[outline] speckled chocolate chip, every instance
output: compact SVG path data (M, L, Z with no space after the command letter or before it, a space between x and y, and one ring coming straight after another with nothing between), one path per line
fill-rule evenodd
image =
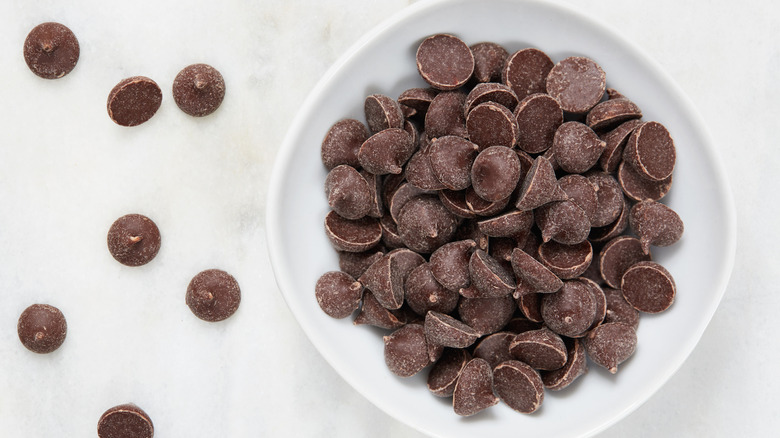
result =
M511 272L507 271L498 261L484 251L478 249L472 254L469 265L469 270L471 277L471 281L480 293L479 298L493 298L506 296L511 294L516 286L514 277Z
M107 102L107 108L108 114L112 121L122 126L130 127L139 125L149 120L158 110L162 101L162 92L156 82L149 78L142 76L134 76L121 81L110 91Z
M321 149L321 158L324 165L329 170L341 164L345 164L355 167L359 167L358 152L363 143L368 139L369 135L367 128L362 122L354 119L342 119L331 126L322 142Z
M423 326L419 324L408 324L383 337L384 343L384 352L385 362L389 369L392 373L401 377L410 377L416 374L426 367L429 363L428 349L425 337Z
M516 308L516 304L511 296L494 298L461 298L458 307L458 315L462 321L477 331L482 335L492 334L500 330L509 322Z
M439 397L452 397L456 383L463 369L472 358L468 351L463 349L445 349L440 359L434 364L429 373L427 379L427 385L429 390L435 395Z
M614 375L618 369L618 365L628 359L634 353L637 342L637 337L634 328L626 324L616 322L603 324L598 327L588 334L584 341L586 351L588 355L594 362L610 371Z
M446 347L459 348L465 348L473 344L479 336L478 332L464 323L448 315L430 310L425 316L425 321L424 326L427 342Z
M401 93L398 98L399 104L405 105L414 109L420 114L424 114L426 113L431 102L438 92L438 91L432 88L410 88Z
M604 140L606 144L604 151L599 159L599 164L602 170L606 172L612 173L616 172L622 160L624 148L631 134L635 128L642 124L642 120L634 119L625 122L600 137Z
M513 210L506 213L490 218L479 221L478 225L481 231L488 236L493 237L510 237L523 236L530 231L530 229L534 223L534 217L532 209L523 211L517 210Z
M484 359L493 367L505 361L514 359L509 351L509 346L515 337L515 333L507 332L498 332L485 337L476 345L473 351L473 356Z
M642 114L641 109L633 102L625 98L620 98L616 99L610 99L599 103L588 112L586 119L586 123L592 130L602 130L609 129L619 124L628 120L641 118Z
M511 258L511 265L518 281L518 287L514 297L518 299L520 295L528 293L551 293L560 289L564 283L553 272L520 248L516 248L512 251ZM522 288L520 284L524 285Z
M380 195L382 188L382 177L371 173L363 169L362 168L359 172L368 185L369 190L370 208L367 214L372 217L377 218L383 217L385 215L383 202Z
M464 190L458 191L446 190L442 190L438 192L438 194L440 200L447 210L457 217L465 219L471 219L477 216L475 212L471 210L466 201L466 191Z
M376 175L393 174L398 174L402 172L402 167L413 154L415 151L415 147L409 134L402 129L396 128L389 128L373 135L366 140L361 146L358 152L358 160L361 166L369 172Z
M511 111L515 109L519 101L515 93L506 85L499 83L489 82L477 84L468 94L465 102L464 113L467 116L474 108L483 103L492 102L502 106Z
M479 196L473 186L465 190L465 201L470 211L479 216L489 217L495 215L504 210L511 199L511 194L505 198L495 201L488 201ZM472 172L472 184L474 174ZM502 146L497 146L500 148L505 148Z
M140 266L150 262L157 254L161 245L161 238L159 230L155 223L147 217L139 214L128 214L117 219L111 226L108 232L107 241L109 252L119 262L127 266Z
M572 337L581 337L593 323L597 309L594 301L587 285L580 281L565 281L563 287L555 293L542 295L541 313L545 323L549 329L563 336Z
M367 181L361 176L359 172L352 167L347 165L339 165L331 170L328 174L325 181L325 189L329 206L337 213L344 218L353 220L362 218L368 213L372 206L371 199L371 195Z
M393 192L389 202L389 207L388 207L390 215L396 223L400 220L400 215L401 211L408 201L426 193L426 191L418 188L406 182L402 182L400 186L395 190Z
M514 111L514 116L518 126L519 135L517 144L520 149L528 153L541 153L552 147L555 134L557 130L563 122L563 112L558 102L546 94L538 93L527 96L519 103Z
M473 220L463 220L458 227L454 240L463 240L472 239L476 244L476 248L482 249L484 251L488 251L489 247L489 237L487 236L479 230L477 221Z
M434 88L441 90L452 90L465 84L472 75L475 65L475 61L471 51L465 43L455 36L446 34L437 34L426 38L417 49L416 55L417 69L422 78Z
M470 239L452 242L443 245L431 254L430 259L430 271L434 278L443 286L451 291L457 291L470 285L469 261L472 253L476 247L476 243Z
M459 137L465 137L469 134L466 130L466 116L462 113L466 102L466 95L460 91L446 91L436 95L431 102L425 115L425 131L428 136L432 138L442 137L446 135L456 135Z
M586 241L573 245L566 245L551 241L542 244L539 248L538 253L540 261L557 276L562 279L570 279L580 276L587 268L590 264L593 258L593 253L591 244Z
M665 180L659 181L650 181L640 176L633 168L633 167L624 161L620 164L618 169L617 178L622 189L626 196L636 201L657 201L663 198L671 188L673 177L671 176Z
M533 321L522 316L516 316L510 320L504 328L505 331L510 333L517 334L527 331L539 329L539 328L543 327L543 324Z
M508 198L516 188L520 177L521 167L520 161L516 153L510 148L503 146L491 146L479 153L474 161L471 170L472 187L479 197L487 201L494 202Z
M531 210L554 201L562 201L568 199L568 195L562 190L555 176L555 172L552 166L548 160L541 155L535 159L533 164L524 179L516 206L520 210Z
M621 279L626 271L634 264L643 261L649 261L651 258L649 254L645 254L642 250L642 246L639 240L634 237L623 235L615 238L609 241L602 249L599 255L599 262L600 272L602 277L608 286L619 289Z
M512 271L510 262L512 250L517 247L517 241L515 238L507 237L489 237L489 247L488 254L492 256L497 261L506 268L507 272L511 272Z
M598 227L605 226L614 222L619 216L622 211L625 201L618 181L612 175L602 172L592 172L586 175L588 179L596 188L598 206L591 222L592 227Z
M330 271L322 275L318 280L315 286L315 296L320 307L326 314L334 318L345 318L358 309L362 295L363 288L361 284L348 274L338 271Z
M566 58L555 65L551 70L546 79L546 87L547 93L560 102L562 109L568 112L582 114L587 112L599 102L604 95L606 84L606 75L599 65L592 60L584 57L573 56Z
M486 360L478 358L473 358L466 365L461 372L455 387L453 394L453 408L455 413L461 416L471 416L488 408L497 404L499 400L494 393L493 388L493 376L492 369Z
M543 319L541 313L541 301L544 295L541 293L527 293L516 298L516 305L524 317L533 322L542 323Z
M638 236L641 243L642 249L646 254L649 254L651 245L661 247L669 246L677 242L681 237L684 231L684 226L682 221L677 213L666 205L652 201L644 201L636 204L630 209L629 220L631 230Z
M606 307L607 309L606 297L600 285L596 281L583 277L579 277L575 280L583 282L591 293L591 296L596 307L596 311L592 323L587 330L592 330L603 322L606 315Z
M584 176L575 174L572 174L561 177L558 181L560 186L567 194L570 200L583 210L586 214L591 223L592 223L597 214L598 207L597 186Z
M554 137L552 147L557 162L561 169L570 173L583 173L595 165L598 161L607 144L600 139L596 133L586 125L575 121L571 121L562 124L557 130Z
M58 79L71 72L79 60L80 48L77 38L69 28L59 23L51 22L45 22L34 27L26 37L23 48L24 59L31 71L38 76L45 79Z
M538 370L553 370L558 369L565 365L567 358L566 346L560 336L544 326L543 328L537 330L527 331L516 335L509 347L510 353L514 358L523 362Z
M466 121L467 132L470 140L479 146L481 150L491 146L501 146L512 147L516 144L518 136L518 127L517 122L511 111L504 106L494 102L484 102L473 108L468 114Z
M599 243L608 241L622 234L627 229L629 222L629 213L630 207L627 199L623 196L623 206L617 219L611 224L601 227L597 227L591 228L591 231L589 235L589 240L593 243Z
M628 268L622 278L620 286L626 301L639 311L649 313L659 313L669 308L673 303L676 293L676 287L673 277L664 267L657 263L650 261L641 261Z
M561 390L567 387L574 382L577 378L586 373L588 369L587 365L586 354L583 341L579 339L567 339L565 341L567 348L567 361L564 366L556 370L540 372L545 388L555 391Z
M224 79L218 70L207 64L198 63L187 66L178 73L173 82L172 93L174 100L179 108L187 114L197 117L202 117L210 114L217 110L223 101L226 89Z
M330 241L334 248L341 251L356 252L363 252L373 247L380 242L382 230L378 220L368 217L364 217L357 220L352 220L346 219L332 211L327 214L325 221L325 227L326 233Z
M128 403L112 407L103 413L98 421L97 432L99 438L152 438L154 435L154 427L151 419L148 414L139 407L132 403Z
M671 177L676 162L676 152L674 143L667 129L660 123L652 121L642 124L633 131L625 147L623 158L642 177L651 181L662 181Z
M618 91L612 88L608 87L606 88L607 98L610 99L616 99L625 98L625 96Z
M441 285L432 274L430 263L423 263L415 268L408 276L405 282L405 301L413 311L419 315L426 315L429 311L433 311L446 314L451 313L456 307L459 300L459 295L457 291L450 290Z
M339 267L341 271L346 273L354 278L360 277L368 267L382 257L384 253L378 250L369 250L369 251L354 253L341 251L338 253L339 257Z
M215 269L207 269L194 276L187 287L185 301L192 312L199 318L205 321L214 322L225 320L234 314L240 305L241 295L238 283L233 276L223 270ZM331 311L337 313L335 307L339 305L333 299L326 303ZM334 298L334 293L326 293L321 290L317 294L318 300L326 295L330 295L330 298ZM354 300L355 309L360 298L359 290L355 295ZM335 275L339 277L345 274L334 270ZM324 284L315 289L320 289L327 286ZM334 282L333 286L337 287Z
M67 324L64 316L58 308L47 304L33 304L26 308L21 314L18 320L17 327L17 333L22 345L32 352L43 354L50 353L58 349L63 343L67 334Z
M476 81L481 83L494 82L500 82L502 73L506 60L509 55L505 48L498 44L493 42L480 42L469 47L474 57L475 64L473 76Z
M372 292L379 303L384 307L391 310L400 308L404 300L404 288L407 278L414 268L425 262L421 256L407 249L398 249L390 252L370 266L366 270L358 279L360 283Z
M604 323L617 322L624 323L629 325L636 329L639 324L639 311L626 301L621 290L607 287L603 289L605 296L607 307Z
M359 312L353 321L354 325L370 325L385 329L394 330L404 326L406 322L401 316L398 311L391 311L385 308L377 301L375 297L370 291L366 290L363 295L362 304Z
M433 140L428 151L432 172L440 183L449 190L464 190L472 184L471 176L472 165L478 153L478 146L470 141L458 136L443 136Z
M373 94L366 97L364 104L364 112L368 128L373 134L390 128L403 128L404 117L398 102L385 95L379 94Z
M582 242L586 240L590 231L590 220L584 210L578 206L573 201L567 200L565 201L559 201L546 204L536 210L535 217L537 225L542 232L542 240L545 242L553 241L568 245L573 245Z
M403 248L405 246L398 232L397 225L390 215L384 215L379 220L382 232L381 242L389 249Z
M546 79L554 64L550 58L543 52L534 48L527 48L516 52L509 57L506 61L502 75L502 81L509 86L510 86L520 99L524 99L527 95L546 92Z
M500 399L511 408L516 411L529 414L534 412L539 408L543 401L544 397L544 386L539 373L530 366L520 361L515 360L511 360L502 363L494 368L494 388Z
M418 112L416 109L406 105L398 103L404 118L404 129L408 131L417 141L418 135L417 128L415 123L411 123L410 120L416 116ZM410 133L410 128L414 130L413 136L411 131Z
M434 191L441 190L446 188L436 177L431 166L431 162L428 153L419 149L408 161L404 169L404 175L408 183L421 190L428 191Z
M442 245L450 241L457 227L457 222L455 218L442 204L436 196L428 195L422 195L412 199L405 204L398 217L398 231L402 240L408 248L421 253L430 253Z

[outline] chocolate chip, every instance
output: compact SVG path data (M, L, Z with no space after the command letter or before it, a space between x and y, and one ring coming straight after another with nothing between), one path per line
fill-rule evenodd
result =
M43 354L50 353L58 349L63 343L67 334L67 324L63 314L58 308L47 304L33 304L25 309L19 317L17 327L17 332L22 345L32 352Z
M660 181L653 181L645 179L636 172L633 167L624 161L619 166L617 176L620 185L626 196L636 201L658 201L667 194L671 187L673 177L671 176L664 180Z
M402 209L410 200L426 193L426 191L418 188L406 182L402 182L392 194L390 198L388 209L393 220L397 223L400 219L400 214Z
M467 219L475 218L477 215L469 206L466 201L466 190L455 191L446 189L438 192L439 199L445 207L449 211L454 215L460 218Z
M563 283L553 272L520 248L516 248L512 251L511 258L511 265L518 281L518 286L514 297L519 299L520 295L531 293L551 293L557 291L562 287Z
M571 174L563 177L558 180L560 186L568 196L571 201L585 212L591 224L598 213L598 200L597 193L598 187L585 177L577 174Z
M370 291L366 290L363 295L362 305L359 312L354 320L354 325L370 325L385 329L394 330L404 326L406 322L397 311L391 311L385 308L377 301L375 297Z
M529 365L533 368L539 370L553 370L561 368L566 364L567 358L567 349L561 337L547 328L544 327L537 330L527 331L516 335L509 347L511 356L516 359Z
M358 160L361 166L370 173L377 175L394 174L398 174L402 172L402 167L415 152L415 146L410 135L402 129L398 128L390 128L374 134L365 141L361 146L358 152Z
M58 79L72 71L79 59L80 51L78 40L69 28L59 23L51 22L45 22L34 27L26 37L23 48L24 59L31 71L38 76L45 79Z
M592 324L598 309L586 284L576 281L565 281L563 287L555 293L542 295L541 313L547 327L558 334L570 337L581 337Z
M459 300L459 295L457 290L450 290L441 285L436 279L432 272L430 263L423 263L415 268L408 276L405 282L404 295L405 301L413 311L419 315L426 315L429 311L433 311L445 314L451 313L456 307Z
M608 241L622 234L627 229L629 222L629 213L630 207L627 199L623 196L623 206L618 217L614 222L603 227L592 227L588 239L593 243L599 243Z
M431 102L438 92L438 91L432 88L412 88L406 90L399 95L398 100L399 104L405 105L414 109L420 114L424 114L426 113Z
M588 331L592 330L604 321L606 314L607 306L606 297L600 285L596 282L585 277L580 277L575 280L582 282L587 287L591 294L591 297L596 307L596 311L592 323L588 329Z
M416 53L417 68L422 78L434 88L441 90L452 90L465 84L472 75L475 67L475 61L471 51L465 43L455 36L444 34L437 34L426 38L419 46Z
M517 154L510 148L503 146L490 146L478 154L471 168L471 176L472 186L476 194L481 198L487 201L494 202L508 198L516 188L520 177L521 165Z
M466 98L464 114L467 116L475 107L483 103L492 102L500 105L513 112L519 101L517 95L506 85L494 82L478 83L468 94Z
M626 271L636 263L643 261L648 261L651 259L650 255L643 252L641 242L633 236L619 236L608 242L602 249L599 255L599 261L600 273L606 284L613 288L620 288L621 279Z
M603 289L605 296L607 307L604 323L617 322L624 323L631 326L636 329L639 323L639 312L630 304L626 301L621 290L607 287Z
M586 240L590 231L590 220L584 210L578 206L572 201L567 200L549 203L542 206L537 209L535 215L536 223L542 232L542 240L545 242L553 241L568 245L573 245L582 242Z
M631 165L636 172L644 178L653 181L662 181L671 177L676 162L676 152L674 143L668 131L662 124L653 121L644 123L633 131L624 149L624 160Z
M587 372L587 363L585 349L583 343L580 339L567 339L564 341L567 345L567 361L564 366L556 370L540 372L545 388L555 391L558 391L565 388L575 381L580 376Z
M533 322L540 323L544 322L541 312L541 301L544 295L541 293L525 293L516 298L516 303L518 308L524 317Z
M629 358L634 353L637 341L637 337L633 327L619 322L614 322L601 325L588 334L584 341L586 350L593 362L607 369L614 375L617 371L617 366Z
M594 131L586 125L575 121L571 121L562 124L557 130L554 137L552 146L556 161L562 170L571 173L582 173L587 171L597 163L603 152L607 144L600 139Z
M486 235L492 237L520 237L529 232L534 222L533 210L519 211L521 210L513 210L506 213L487 219L482 220L478 222L479 229Z
M456 219L442 204L436 196L428 195L423 195L411 199L404 205L398 217L398 230L402 240L408 248L421 253L430 253L444 244L450 241L457 227Z
M642 124L641 120L637 119L632 119L621 124L612 130L601 136L606 144L604 151L599 159L599 165L605 172L614 173L622 161L624 147L635 128Z
M458 313L460 320L474 329L482 335L492 334L500 330L509 322L516 308L515 303L511 296L507 296L495 298L461 298L458 307Z
M633 102L625 98L614 98L599 103L588 112L586 119L586 123L592 130L602 130L609 129L619 124L628 120L641 118L642 114L641 109Z
M509 346L515 337L515 333L505 332L498 332L485 337L476 345L473 351L473 356L486 360L492 368L505 361L514 359L509 350Z
M374 218L366 217L356 220L347 220L331 210L325 218L325 227L326 233L330 241L334 248L340 251L357 252L363 252L375 246L381 240L382 229L378 221Z
M592 218L591 225L594 227L600 227L608 225L617 220L623 209L625 202L619 182L613 176L603 172L590 172L586 176L591 183L596 187L597 201L597 205L596 213Z
M401 108L397 102L388 96L380 94L372 94L365 99L364 106L364 111L368 127L373 134L391 128L397 128L402 129L404 126L404 117Z
M591 244L587 241L572 245L566 245L553 241L543 243L538 250L539 259L546 267L561 279L569 279L574 278L582 274L590 264L593 258L593 253Z
M349 165L339 165L332 169L328 174L325 181L325 189L329 206L337 213L344 218L354 220L359 219L367 215L372 207L372 198L368 183L359 172Z
M518 137L518 127L517 122L511 111L502 105L494 102L484 102L473 108L468 114L466 121L467 132L470 140L480 146L480 151L491 146L505 146L510 148L515 145Z
M546 92L546 79L554 64L550 58L543 52L534 48L527 48L514 53L507 59L502 76L503 82L511 87L517 95L519 99L523 99L527 96L536 93L542 93Z
M519 135L517 144L520 149L528 153L541 153L552 147L556 131L563 122L563 112L558 102L547 94L537 93L526 97L519 103L514 111L514 116L518 126Z
M410 377L416 374L426 367L429 363L428 347L426 341L423 326L418 324L408 324L383 337L384 343L384 352L385 362L391 372L401 377Z
M558 62L550 71L546 81L546 89L548 94L560 102L563 111L580 114L586 113L602 99L606 86L606 75L599 65L592 60L584 57L572 56Z
M358 309L362 296L363 286L351 276L343 272L335 271L330 271L322 275L318 280L315 286L315 296L320 307L325 313L334 318L346 318ZM214 299L212 296L212 303Z
M142 76L134 76L120 81L109 93L107 104L108 115L114 122L122 126L130 127L139 125L149 120L158 110L162 101L162 92L159 86L152 79Z
M627 269L621 280L620 287L627 302L639 311L649 313L659 313L670 307L674 300L676 292L676 285L671 275L663 266L651 261L640 261Z
M328 131L321 145L321 158L324 165L329 170L341 164L345 164L355 167L359 167L358 154L359 149L369 136L366 126L360 121L353 119L342 119L334 124Z
M636 204L630 209L629 221L631 229L639 238L644 253L649 254L651 245L661 247L669 246L677 242L681 237L684 231L684 226L682 221L677 213L666 205L652 201L644 201Z
M551 202L558 201L562 201L568 199L568 195L561 189L555 176L555 172L549 161L544 156L540 156L535 159L533 164L526 175L520 190L520 194L516 206L519 210L531 210Z
M462 370L454 389L453 396L453 407L455 413L461 416L471 416L498 403L498 399L493 392L493 375L492 370L488 362L483 359L477 358L472 358Z
M450 135L465 137L467 136L466 121L464 110L466 95L460 91L440 92L431 102L425 116L425 129L428 136L434 138Z
M112 407L103 413L98 422L97 431L99 438L152 438L154 434L154 427L151 419L148 414L139 407L130 403Z
M179 108L184 112L192 116L201 117L211 114L219 108L225 96L225 83L223 77L218 70L207 64L194 64L186 67L178 73L173 82L172 93L174 100Z
M471 46L470 49L475 60L473 77L478 82L483 83L500 81L505 62L509 54L501 45L493 42L481 42Z
M458 136L443 136L433 140L428 152L432 171L438 181L445 187L450 190L462 190L467 188L472 184L471 175L472 165L478 153L478 146L470 141Z
M150 262L157 254L161 245L161 238L159 230L154 222L147 217L139 214L128 214L117 219L111 226L108 232L107 241L109 252L119 262L128 266L140 266Z
M433 252L430 257L430 271L434 278L442 285L451 291L458 291L459 289L468 287L471 282L469 270L469 264L472 253L476 247L476 243L470 239L452 242L443 245Z
M494 388L500 399L514 410L523 413L531 413L537 410L543 401L544 397L544 386L539 373L527 364L516 360L511 360L502 363L495 367L494 372Z
M339 256L339 266L340 270L348 274L354 278L357 278L361 276L369 266L382 257L384 253L378 250L371 250L357 253L340 251L338 254Z
M225 320L234 314L238 308L241 300L241 294L239 286L234 277L223 270L215 269L209 269L201 272L193 277L187 288L186 295L186 303L192 312L199 318L205 321L214 322ZM318 282L317 294L318 300L323 296L322 285ZM339 272L333 272L337 276L346 276L346 274ZM359 292L356 299L359 301ZM334 293L330 292L332 299ZM332 300L329 304L335 304Z
M477 331L470 327L466 324L448 315L433 311L428 311L425 317L425 321L424 326L427 342L446 347L459 348L465 348L473 344L480 335Z
M403 303L405 282L412 271L418 266L425 262L423 257L407 249L396 249L388 253L369 267L358 279L360 283L372 292L379 303L388 310L399 309Z
M506 296L512 293L516 285L515 280L511 272L507 271L498 261L484 251L477 249L471 256L469 268L472 283L479 292L479 298L493 298Z
M465 349L445 349L440 359L434 365L431 369L428 375L427 382L428 389L435 395L439 397L452 397L458 379L467 363L471 360L471 356Z
M418 150L408 161L403 174L408 183L417 188L424 191L435 191L447 188L436 176L432 168L429 151Z

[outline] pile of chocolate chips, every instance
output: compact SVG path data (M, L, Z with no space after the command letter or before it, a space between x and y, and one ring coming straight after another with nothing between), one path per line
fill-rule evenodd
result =
M634 354L640 313L658 313L671 306L677 289L670 273L651 258L651 246L669 246L681 238L684 224L675 212L659 201L670 189L677 154L671 135L661 123L643 120L639 106L607 86L605 71L590 58L574 56L555 63L541 50L529 47L511 54L502 46L488 41L469 46L454 35L438 34L426 38L416 51L417 70L430 87L408 89L395 99L378 93L365 99L365 122L349 118L336 122L324 137L320 156L329 172L324 185L331 211L325 218L325 232L339 254L340 270L324 273L315 286L315 296L324 312L337 319L355 314L354 323L373 325L390 331L384 338L386 364L394 374L407 378L428 368L428 386L433 395L452 398L455 413L470 416L502 401L518 412L533 413L542 404L545 389L562 390L587 371L589 361L616 373L618 365Z

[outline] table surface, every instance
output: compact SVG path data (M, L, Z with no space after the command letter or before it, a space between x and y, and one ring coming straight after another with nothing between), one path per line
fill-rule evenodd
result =
M265 198L274 157L301 102L331 64L363 34L411 2L346 0L322 2L289 0L160 2L140 0L118 6L95 0L0 1L0 206L0 285L5 302L0 307L0 434L11 437L94 436L98 416L109 407L132 400L151 414L159 437L350 436L413 437L422 435L378 410L350 387L323 360L296 324L273 280L265 239ZM646 436L766 436L780 427L777 402L780 383L772 371L779 359L772 328L780 302L771 268L780 262L777 244L780 196L775 184L780 158L774 127L780 118L780 44L780 9L775 2L663 1L642 4L612 0L565 0L636 42L676 80L706 120L729 176L737 207L738 237L736 264L725 297L696 349L678 372L650 400L599 437ZM25 36L34 25L55 20L70 26L81 42L81 60L70 76L47 82L29 73L20 53ZM186 284L200 269L223 268L238 278L244 296L239 310L229 323L214 325L196 320L183 303ZM105 233L113 219L133 211L153 217L163 231L163 246L154 264L129 269L113 261L105 249ZM179 111L168 92L178 70L197 61L216 66L226 78L227 92L223 106L211 116L196 120ZM146 75L159 82L165 96L158 114L144 125L131 129L116 127L105 114L105 97L116 82L131 75ZM20 346L14 329L20 312L32 302L48 302L64 310L70 331L64 347L51 355L35 355Z

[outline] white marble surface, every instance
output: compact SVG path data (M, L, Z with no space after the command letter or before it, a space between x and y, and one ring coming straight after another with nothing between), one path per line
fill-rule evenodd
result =
M347 385L316 352L290 314L274 282L265 247L265 192L275 153L298 106L329 66L362 34L408 4L404 1L168 1L139 0L117 6L96 0L67 1L0 1L0 288L4 300L0 308L0 435L9 437L94 436L98 417L109 406L133 400L152 416L158 437L355 436L413 437L422 435L382 413ZM676 375L642 407L599 436L766 436L780 427L776 395L780 389L773 367L780 359L772 327L780 301L775 289L773 269L778 263L776 219L780 213L776 177L780 160L773 128L780 116L777 73L780 69L780 8L768 0L747 2L706 1L637 3L614 0L569 1L632 39L663 66L691 98L707 122L726 165L738 209L738 248L733 277L722 303L697 348ZM59 81L44 81L31 74L20 56L24 37L35 24L52 20L69 25L81 42L81 58L74 72ZM196 272L215 266L231 272L241 284L244 299L235 317L211 325L195 318L183 303L186 285ZM163 231L163 247L152 264L129 269L113 261L105 247L105 234L113 219L133 211L151 216ZM213 116L196 120L177 110L169 89L178 70L193 62L208 62L220 70L228 83L225 103ZM107 92L123 77L140 74L154 78L164 90L163 106L151 121L130 130L113 125L104 111ZM22 348L15 333L18 314L33 301L57 305L68 318L69 336L60 351L42 357Z

